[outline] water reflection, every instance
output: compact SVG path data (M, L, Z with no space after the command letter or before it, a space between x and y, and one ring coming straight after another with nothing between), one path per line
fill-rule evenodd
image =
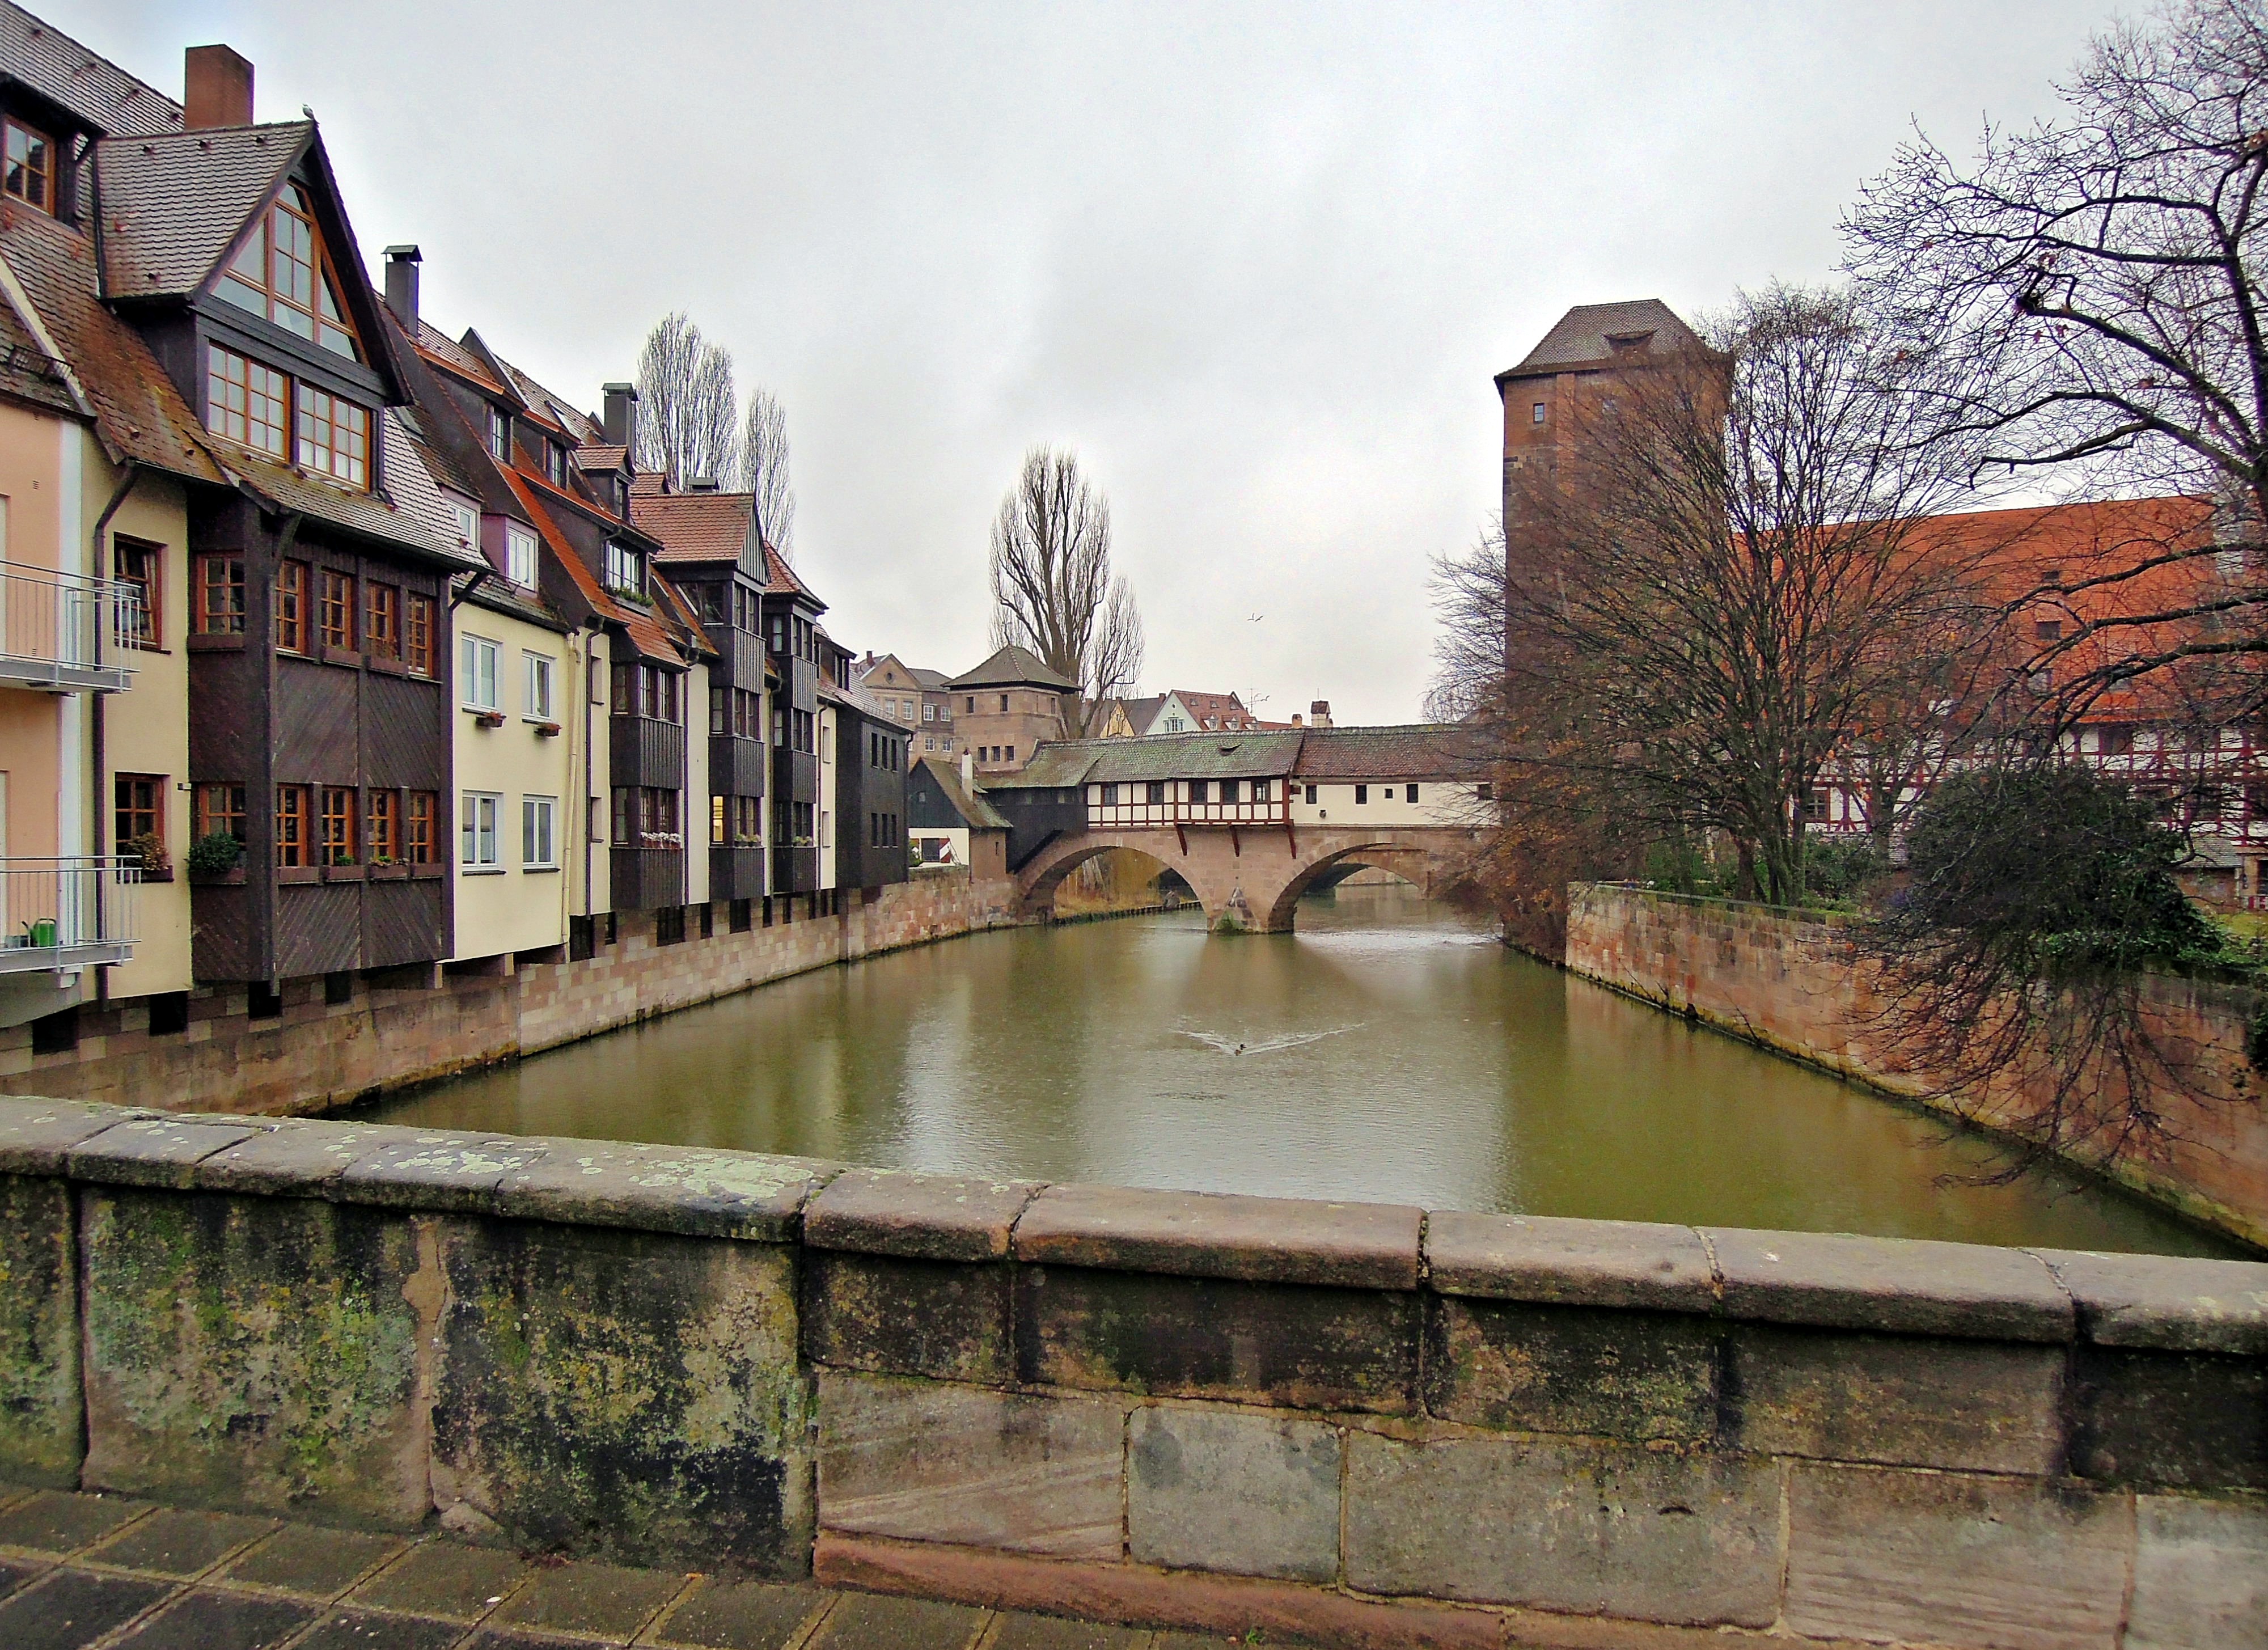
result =
M427 1124L729 1146L890 1165L1050 1179L1413 1203L1432 1206L2184 1253L2240 1252L2146 1205L2088 1185L2043 1176L2003 1188L1948 1182L1978 1151L1926 1117L1524 960L1403 889L1344 888L1303 903L1297 936L1212 939L1192 915L982 935L806 976L379 1105L377 1116Z

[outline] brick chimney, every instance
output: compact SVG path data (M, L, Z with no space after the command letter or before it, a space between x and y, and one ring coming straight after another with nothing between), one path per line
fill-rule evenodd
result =
M416 245L403 244L386 247L385 301L414 343L418 334L421 252Z
M1309 726L1316 728L1329 728L1333 726L1329 701L1317 700L1311 703L1309 716Z
M637 391L632 383L607 383L603 387L602 430L608 444L635 450Z
M254 124L254 64L224 44L188 48L185 55L184 129L192 129L246 126Z

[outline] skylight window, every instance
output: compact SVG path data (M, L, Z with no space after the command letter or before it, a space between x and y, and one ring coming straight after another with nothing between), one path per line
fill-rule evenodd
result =
M215 289L217 296L349 359L362 361L363 352L340 301L336 271L315 224L310 198L302 185L289 184L264 217L251 230Z

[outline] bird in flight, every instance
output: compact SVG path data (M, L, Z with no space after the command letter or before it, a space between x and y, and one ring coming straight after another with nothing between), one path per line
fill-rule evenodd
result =
M1265 615L1256 614L1249 616L1249 622L1262 622Z

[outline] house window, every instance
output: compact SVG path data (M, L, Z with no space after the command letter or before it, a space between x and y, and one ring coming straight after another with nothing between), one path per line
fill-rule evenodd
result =
M494 711L501 709L498 674L499 645L495 641L467 633L460 637L460 686L464 707L476 711Z
M966 712L972 714L976 711L976 699L973 696L966 696Z
M368 484L370 415L365 408L301 383L297 391L297 460L300 467L328 476L353 489L365 489Z
M1541 425L1546 422L1547 413L1547 404L1543 402L1532 403L1531 413L1531 424Z
M534 532L516 524L508 524L505 531L506 550L504 572L507 578L522 588L534 588L537 576L537 541Z
M320 624L322 644L326 648L350 651L354 646L356 584L354 577L326 568L320 571Z
M1166 801L1167 786L1165 782L1146 782L1145 801L1148 805L1154 806L1163 805Z
M1830 817L1830 801L1828 790L1820 786L1808 790L1803 805L1803 817L1807 823L1826 823Z
M679 824L679 792L658 787L616 787L614 792L614 826L615 844L652 850L675 849L683 846Z
M227 835L241 843L246 836L246 787L240 784L209 783L197 785L195 795L193 828L195 839L200 841L215 835Z
M246 629L246 588L244 560L239 556L204 556L196 559L193 624L200 634L241 634Z
M400 796L392 790L373 790L368 796L366 808L368 846L372 864L378 865L392 864L402 858Z
M412 792L408 795L406 811L406 859L412 865L432 865L438 858L438 799L437 792Z
M998 707L1000 712L1005 713L1008 711L1010 707L1010 696L1004 693L998 696Z
M1270 781L1263 778L1252 781L1251 799L1256 803L1264 803L1270 799Z
M279 566L275 590L275 645L279 651L301 653L309 652L308 598L308 564L303 562L286 560Z
M923 722L927 723L934 723L936 719L936 705L925 702L923 706Z
M2131 726L2104 725L2097 730L2097 744L2099 754L2109 755L2124 755L2132 754L2134 729Z
M1203 780L1189 782L1189 801L1197 804L1205 804L1209 799L1209 782Z
M251 449L280 459L284 455L288 384L284 373L215 344L210 347L205 426L215 434Z
M760 694L750 689L733 689L731 692L733 709L731 732L734 737L760 742L762 736L762 700Z
M1476 800L1488 801L1493 799L1493 787L1491 782L1482 782L1475 785L1475 794Z
M530 652L524 654L525 670L525 715L536 720L549 721L554 718L554 688L556 662L550 657Z
M727 733L730 716L728 689L712 686L709 690L710 701L710 716L709 731L712 736L724 736Z
M366 652L375 657L398 660L402 657L401 615L401 593L398 586L372 581L366 586L368 599L364 640Z
M4 122L4 193L49 213L55 210L54 148L49 137L11 117Z
M403 632L403 655L408 668L416 674L430 677L434 674L433 640L435 609L433 598L412 593L406 597Z
M311 797L308 786L286 784L276 787L276 864L282 868L306 868L313 864L310 835Z
M469 547L477 544L480 534L480 514L475 507L460 500L453 500L452 505L455 516L460 544Z
M523 797L522 819L522 868L556 868L556 823L557 805L555 798L531 796Z
M336 275L314 221L311 199L302 185L290 184L261 220L250 231L215 290L217 295L347 358L361 361L362 352L341 304Z
M460 866L467 869L500 869L497 816L501 798L490 793L467 792L463 794L460 829Z
M2043 643L2055 643L2061 639L2062 627L2060 620L2043 620L2036 622L2034 627L2036 642Z
M1406 799L1409 803L1415 804L1418 802L1420 799L1419 786L1415 784L1406 785Z
M696 600L699 616L703 624L722 626L725 621L725 589L711 584L692 587L689 593Z
M615 541L608 541L605 548L603 571L607 585L613 589L634 594L644 594L644 586L640 556L635 547Z
M1366 804L1368 799L1368 786L1365 784L1357 784L1354 788L1354 802L1359 805Z
M564 490L566 486L567 455L565 448L559 444L547 440L543 443L546 476L555 487Z
M166 782L163 776L121 773L115 776L114 785L114 844L120 853L143 851L144 866L151 866L153 857L146 849L155 849L154 858L162 861L164 851L164 801Z
M487 409L488 447L495 457L508 464L512 459L511 421L510 415L490 404Z
M132 600L123 617L123 628L132 645L152 649L162 645L162 631L158 606L162 589L161 547L122 536L114 541L113 565L114 580Z
M1119 800L1119 785L1114 783L1101 785L1101 805L1108 807L1117 807Z
M352 787L321 787L320 814L321 863L328 866L345 866L356 863L356 792Z
M1309 784L1304 787L1304 799L1307 804L1312 806L1317 802L1318 795L1318 787L1313 784Z
M1235 804L1239 799L1240 782L1233 778L1221 781L1219 800L1225 804Z

